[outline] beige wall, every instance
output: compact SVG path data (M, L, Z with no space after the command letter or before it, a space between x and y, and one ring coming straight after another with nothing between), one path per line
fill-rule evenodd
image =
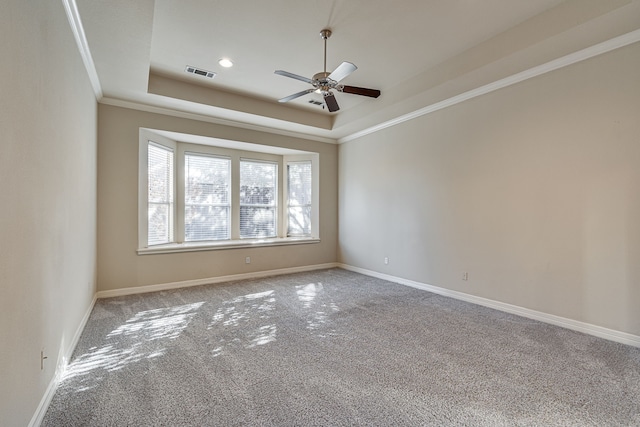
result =
M340 146L339 191L339 256L342 263L630 333L640 335L640 112L640 44L635 44L352 141ZM464 271L469 272L469 281L461 280ZM384 257L389 257L390 265L384 265Z
M337 262L337 146L335 145L173 117L105 105L99 106L98 190L98 287L100 291L176 282L254 272ZM300 245L166 254L137 255L138 235L138 151L140 127L165 130L316 152L320 153L320 243ZM251 264L244 264L247 256L251 256Z
M0 138L2 151L0 155L0 284L0 424L4 426L26 426L33 416L64 355L69 353L74 335L78 329L95 293L96 253L96 150L97 108L94 95L60 1L11 0L2 2L0 18ZM48 356L44 370L40 369L40 350L44 348Z

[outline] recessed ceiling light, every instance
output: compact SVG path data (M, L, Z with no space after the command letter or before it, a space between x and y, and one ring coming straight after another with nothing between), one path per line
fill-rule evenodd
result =
M233 62L230 59L226 58L221 58L218 62L222 67L229 68L233 66Z

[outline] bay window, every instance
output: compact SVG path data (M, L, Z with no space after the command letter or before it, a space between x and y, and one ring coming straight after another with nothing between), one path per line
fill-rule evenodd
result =
M141 129L140 137L139 206L138 254L205 250L253 246L310 243L318 241L318 153L211 139L211 143L178 142L170 132Z

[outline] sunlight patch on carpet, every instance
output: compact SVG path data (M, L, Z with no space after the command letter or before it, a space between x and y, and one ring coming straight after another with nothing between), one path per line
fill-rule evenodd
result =
M77 389L78 392L87 390L96 386L102 378L95 370L104 370L110 372L120 370L129 364L138 362L145 358L151 359L164 355L165 349L163 345L150 351L143 350L142 342L172 339L177 338L190 322L204 302L196 303L138 312L124 323L106 335L105 340L108 344L98 347L91 347L87 353L76 356L73 362L67 366L62 376L62 382L86 375L87 381L82 383ZM123 347L118 347L121 342L128 342L133 344ZM131 339L124 341L119 339L122 335Z

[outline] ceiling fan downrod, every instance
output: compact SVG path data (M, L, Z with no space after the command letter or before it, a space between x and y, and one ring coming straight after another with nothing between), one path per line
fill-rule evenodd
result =
M326 76L327 74L327 70L326 66L327 60L327 40L331 35L332 34L331 30L327 29L323 29L320 33L320 37L324 40L324 72Z

